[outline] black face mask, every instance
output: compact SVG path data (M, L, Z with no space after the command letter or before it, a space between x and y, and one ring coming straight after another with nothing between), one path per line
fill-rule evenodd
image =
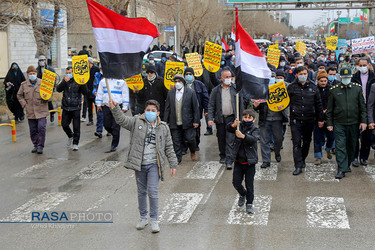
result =
M247 127L251 127L253 125L253 121L242 121L242 124Z

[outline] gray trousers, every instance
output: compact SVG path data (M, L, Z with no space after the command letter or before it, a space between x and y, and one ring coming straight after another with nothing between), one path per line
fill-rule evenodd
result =
M140 214L141 219L147 219L148 212L147 207L147 196L149 197L150 209L150 219L153 221L157 221L158 217L158 196L159 174L157 162L156 164L144 165L141 166L141 171L135 171L136 179L138 194L138 206Z
M275 155L280 155L280 152L284 137L283 136L283 127L281 119L280 121L264 121L260 127L260 139L261 145L262 161L265 163L270 163L271 161L271 151L270 147L271 139L271 134L273 135L274 141L274 149Z

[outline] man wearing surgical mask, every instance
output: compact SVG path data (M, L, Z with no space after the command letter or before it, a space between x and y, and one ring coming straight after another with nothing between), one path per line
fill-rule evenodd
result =
M335 178L338 179L345 177L345 173L351 172L350 166L355 156L355 149L358 142L359 133L363 134L367 126L367 119L366 106L360 84L351 82L352 72L350 68L342 68L340 74L342 82L335 85L330 89L330 94L328 98L327 113L326 112L327 124L327 129L330 131L334 131L336 159L338 167L338 170Z
M195 92L191 89L185 86L186 82L185 78L180 74L176 74L173 80L175 84L174 88L169 91L167 97L165 105L164 121L168 124L170 128L175 152L177 157L178 163L181 163L182 159L182 155L183 145L186 141L191 154L191 158L194 162L196 159L196 128L198 128L200 120L199 113L199 104Z
M233 77L231 72L229 68L223 68L221 75L221 84L215 87L212 91L210 97L208 111L208 125L212 126L215 120L217 131L217 137L219 146L220 156L220 163L226 164L228 170L232 169L233 160L232 155L232 151L235 135L226 131L226 125L234 122L237 111L236 108L236 93L237 93L235 84L232 84ZM240 96L239 101L239 114L242 115L243 103L241 94ZM238 118L241 120L241 117Z
M46 69L50 71L55 72L54 68L51 68L53 67L47 65L47 60L45 56L44 55L40 55L38 59L37 76L40 79L42 79L44 69ZM54 109L53 106L52 101L49 101L48 104L48 108L49 110L53 110ZM50 115L50 122L53 122L54 120L54 112L51 112Z
M352 80L353 83L357 83L361 85L365 101L367 103L372 85L375 83L375 73L369 70L369 58L365 57L361 57L359 61L359 65L358 71L353 75ZM367 166L367 162L369 157L371 144L372 144L371 139L371 131L367 128L360 136L360 147L357 145L356 151L353 163L353 166L357 167L359 166L358 161L358 155L360 160L359 163L364 166Z
M161 61L160 61L155 65L157 74L161 77L164 78L165 72L165 65L167 60L166 53L162 53L161 57Z
M293 145L293 154L295 170L292 175L298 175L302 173L302 168L306 167L305 160L308 155L312 137L313 128L317 118L319 128L323 127L324 123L324 118L322 102L318 88L312 81L308 79L308 71L305 66L297 67L297 78L293 83L288 86L287 91L290 98L290 102L289 106L290 110L290 122Z

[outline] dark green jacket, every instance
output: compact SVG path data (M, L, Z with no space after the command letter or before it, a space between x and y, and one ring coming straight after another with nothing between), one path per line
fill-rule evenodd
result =
M346 86L339 82L330 89L330 94L328 98L328 104L326 118L327 116L327 126L333 126L334 124L347 125L352 125L362 123L367 123L367 116L366 105L364 100L362 88L360 84L355 83L351 83Z

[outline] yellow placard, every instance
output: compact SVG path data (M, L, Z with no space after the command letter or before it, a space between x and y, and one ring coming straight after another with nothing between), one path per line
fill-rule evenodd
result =
M193 53L185 54L186 60L188 64L188 66L194 69L194 76L197 77L201 76L203 73L203 68L200 59L199 54L195 52L196 53Z
M46 69L44 69L42 78L41 83L40 90L40 94L41 98L45 100L49 100L51 98L53 91L56 78L56 73L53 72ZM44 94L46 94L46 97L43 97Z
M128 87L133 90L135 91L139 91L140 90L144 87L144 84L141 73L137 75L133 76L129 78L125 79L125 83L126 82Z
M88 56L86 55L81 55L79 56L73 56L72 59L72 64L74 80L79 84L83 84L87 83L90 77L90 72L88 60Z
M326 37L326 46L328 50L336 50L338 41L338 37L336 36L329 36L331 37Z
M279 48L278 44L273 44L275 45L271 45L267 48L272 49L270 48L274 49L278 49Z
M295 50L301 53L303 57L304 56L306 55L306 44L304 42L300 41L299 40L296 44Z
M182 62L166 62L165 69L164 83L165 87L169 90L173 88L174 88L174 84L173 79L176 74L182 74L183 76L184 70L184 63Z
M222 46L217 44L207 41L205 42L204 59L204 65L207 70L213 73L218 71L220 68L222 52Z
M269 48L267 54L267 62L276 67L277 68L279 64L280 55L280 51L279 49Z
M269 97L267 101L267 102L269 109L276 112L284 110L289 104L290 100L287 90L283 81L282 81L280 82L279 82L269 86Z

